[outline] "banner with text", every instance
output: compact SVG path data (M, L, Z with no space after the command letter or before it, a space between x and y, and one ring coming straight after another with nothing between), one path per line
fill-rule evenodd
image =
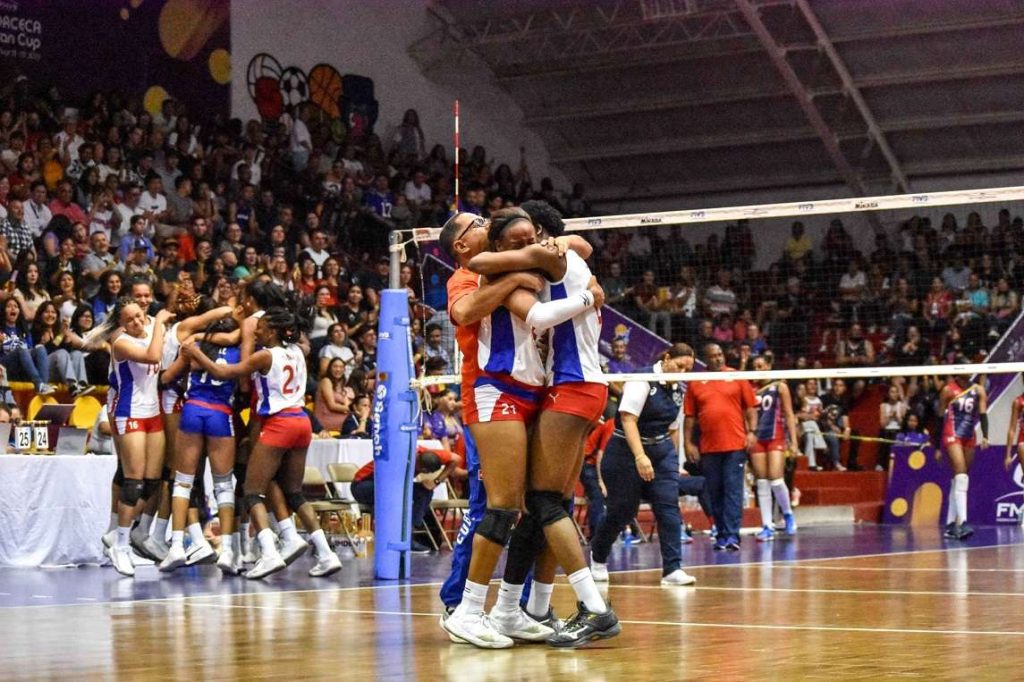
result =
M139 97L148 111L156 113L167 96L184 102L194 117L228 113L231 72L230 37L230 0L90 0L0 0L0 82L10 83L22 77L32 95L56 87L66 102L79 102L94 92L116 92L129 97Z
M920 526L944 524L951 480L953 475L946 459L936 460L934 447L930 445L920 449L897 445L893 450L893 464L883 517L884 523ZM984 449L978 449L970 472L970 485L968 499L968 521L975 525L1018 524L1024 505L1024 475L1020 462L1014 457L1008 470L1004 465L1005 446L994 446Z

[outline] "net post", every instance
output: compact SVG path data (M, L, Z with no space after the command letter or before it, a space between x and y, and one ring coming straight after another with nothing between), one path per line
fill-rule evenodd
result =
M374 574L377 579L395 580L409 577L412 503L412 484L416 439L419 429L416 419L417 396L410 386L412 375L412 361L408 296L405 291L397 288L397 251L392 250L391 287L381 293L381 308L378 329L378 377L373 406L373 447L375 488L374 493L376 524L374 560Z
M400 289L401 253L400 233L396 230L392 230L389 234L389 267L388 288L395 290Z

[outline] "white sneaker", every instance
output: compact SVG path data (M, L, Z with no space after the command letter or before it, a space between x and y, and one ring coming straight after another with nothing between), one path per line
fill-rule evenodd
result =
M342 564L336 553L332 551L322 557L318 557L316 564L309 570L308 574L312 577L327 577L341 570Z
M247 537L242 540L243 549L242 562L248 564L254 564L260 559L260 543L253 538Z
M135 571L131 556L131 548L127 546L115 546L110 551L110 557L116 571L122 575L129 577L134 577Z
M39 386L38 391L37 391L39 395L49 395L55 392L56 388L52 384L44 383Z
M309 543L303 540L297 534L291 542L282 541L280 549L280 554L286 565L290 565L304 554L309 549Z
M241 565L240 559L230 547L224 547L221 552L217 562L217 567L226 575L238 575Z
M251 569L244 574L246 578L252 580L258 580L282 570L287 566L282 558L278 553L270 555L263 555Z
M511 648L514 644L512 639L500 633L490 621L487 615L481 612L462 614L457 610L442 621L442 625L447 632L457 638L480 648L491 649Z
M157 560L162 562L167 556L170 548L167 544L150 535L143 540L143 546L149 554L150 554Z
M204 540L204 542L193 544L189 549L186 555L186 565L191 566L195 565L208 564L216 562L216 553L212 546Z
M445 631L451 642L465 644L467 642L448 631L445 625L446 621L451 615L446 607L442 612L439 618L439 624Z
M593 578L595 582L601 582L605 583L609 582L609 575L606 564L597 562L592 559L591 564L591 570Z
M109 559L111 559L111 549L113 548L116 541L117 530L115 529L106 533L101 536L101 541L103 548L103 555Z
M185 565L186 565L186 554L182 545L172 545L169 549L167 554L160 564L158 569L162 572L171 572Z
M675 571L661 578L661 584L666 586L673 585L692 585L696 583L696 578L688 574L681 569L676 569Z
M488 617L491 623L498 632L513 639L534 642L544 642L555 633L553 629L529 617L522 608L517 608L513 611L500 611L493 607Z
M146 559L155 560L146 546L146 541L150 538L148 529L143 529L141 524L136 524L129 533L129 544L136 554Z

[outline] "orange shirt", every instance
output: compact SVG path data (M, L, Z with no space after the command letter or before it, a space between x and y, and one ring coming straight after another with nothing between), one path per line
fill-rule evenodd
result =
M586 464L596 465L596 456L599 451L604 451L614 432L614 420L610 419L592 429L586 440L584 451Z
M463 297L480 289L480 275L472 272L465 268L461 267L448 280L447 285L449 317L455 326L455 336L463 357L463 361L461 373L462 379L462 393L464 397L471 394L473 384L480 373L478 362L478 344L479 322L466 326L459 323L452 314L452 309L455 303Z
M743 450L746 446L746 433L745 410L756 406L753 388L748 380L737 380L735 381L693 381L689 382L684 401L684 414L688 417L697 417L700 434L700 451L705 454ZM724 367L722 371L736 371Z

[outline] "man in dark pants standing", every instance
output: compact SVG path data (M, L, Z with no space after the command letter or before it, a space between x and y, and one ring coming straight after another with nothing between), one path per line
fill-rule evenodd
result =
M756 443L755 431L757 418L755 398L751 384L745 380L690 381L684 403L684 425L686 458L691 462L701 461L718 531L714 549L737 551L740 545L739 535L742 516L745 465L747 453ZM724 366L724 353L718 344L708 344L704 350L708 372L735 371ZM700 435L699 448L693 441L695 425L699 427Z

